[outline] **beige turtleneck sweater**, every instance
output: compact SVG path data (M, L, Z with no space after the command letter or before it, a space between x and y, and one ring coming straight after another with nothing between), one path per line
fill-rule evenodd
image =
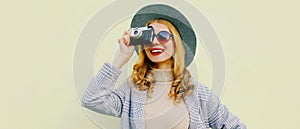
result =
M147 98L147 101L145 113L145 123L146 129L187 129L189 125L189 117L187 108L184 102L182 101L178 104L173 104L173 98L169 100L168 94L170 90L172 82L174 79L173 70L171 69L165 70L159 69L155 69L152 71L155 81L152 96L152 98Z

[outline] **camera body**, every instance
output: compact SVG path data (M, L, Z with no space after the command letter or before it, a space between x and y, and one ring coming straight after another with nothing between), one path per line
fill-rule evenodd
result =
M150 46L151 45L153 40L154 32L152 27L136 27L138 28L133 28L129 29L130 35L130 45L146 45Z

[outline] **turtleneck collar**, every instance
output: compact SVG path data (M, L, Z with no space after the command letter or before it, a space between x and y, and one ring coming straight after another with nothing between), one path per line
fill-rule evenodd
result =
M155 81L162 82L166 82L173 81L174 79L173 69L152 69L152 73Z

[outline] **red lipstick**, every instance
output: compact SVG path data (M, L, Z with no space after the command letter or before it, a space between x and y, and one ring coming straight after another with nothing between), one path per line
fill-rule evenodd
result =
M162 48L151 48L150 51L153 56L157 56L164 52L164 49Z

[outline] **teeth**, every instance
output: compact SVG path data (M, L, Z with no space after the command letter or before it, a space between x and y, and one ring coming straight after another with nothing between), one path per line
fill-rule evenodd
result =
M163 50L152 50L152 53L159 52L163 52Z

